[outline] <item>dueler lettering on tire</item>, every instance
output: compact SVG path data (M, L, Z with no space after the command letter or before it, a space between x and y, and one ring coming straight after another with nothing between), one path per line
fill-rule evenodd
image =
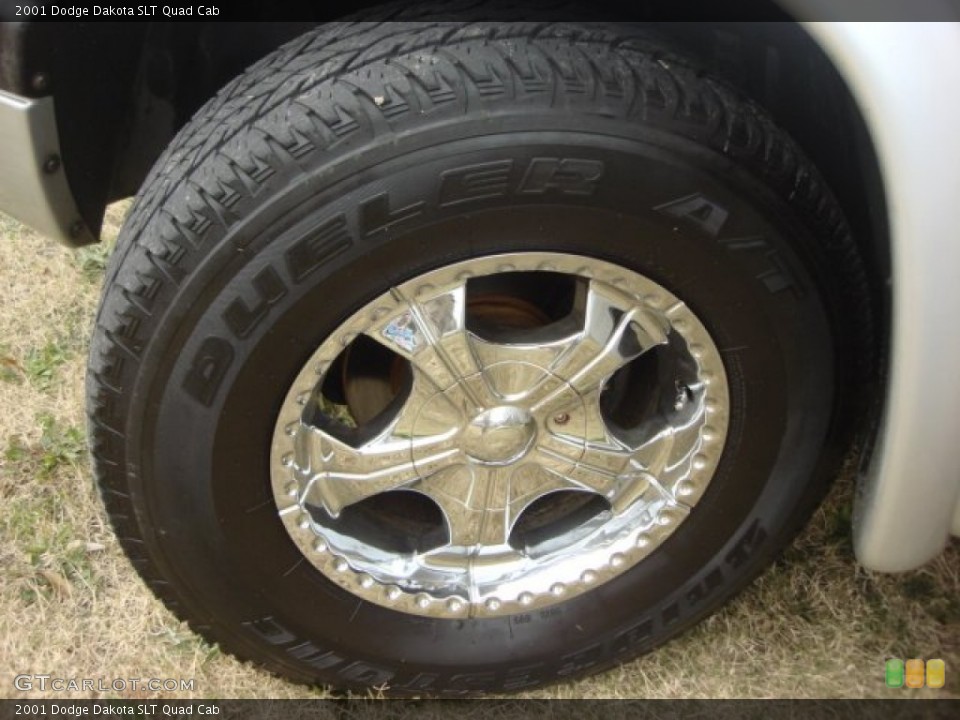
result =
M770 562L810 514L845 449L870 332L863 271L840 211L800 150L749 100L629 27L421 22L323 26L275 52L225 88L187 125L154 168L133 208L112 261L90 356L89 401L94 459L103 497L125 551L156 594L207 639L294 680L407 694L464 695L517 690L598 671L654 648L721 606Z

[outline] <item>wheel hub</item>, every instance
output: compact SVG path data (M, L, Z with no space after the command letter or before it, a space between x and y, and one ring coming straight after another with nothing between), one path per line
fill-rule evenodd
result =
M511 405L505 405L491 408L480 413L464 428L461 437L462 448L470 460L482 465L499 466L514 464L522 459L528 452L536 436L537 424L529 413L523 408Z
M684 304L650 279L608 263L567 254L522 253L478 259L429 272L390 290L347 319L314 353L292 386L279 416L272 452L272 482L281 519L304 556L328 578L365 600L405 612L438 617L495 616L560 602L621 574L654 550L680 525L706 488L719 460L727 427L727 385L720 356L704 327ZM324 406L320 390L337 359L362 335L381 344L410 366L410 386L373 420L347 429ZM569 313L555 320L525 300L480 302L485 329L497 318L496 306L512 308L510 319L490 332L471 325L471 278L524 279L519 273L544 273L577 279ZM398 539L354 521L358 509L410 490L437 508L443 524L426 544L409 535ZM627 407L646 407L642 417L626 422L609 399L612 394ZM647 383L633 383L632 376L645 373Z

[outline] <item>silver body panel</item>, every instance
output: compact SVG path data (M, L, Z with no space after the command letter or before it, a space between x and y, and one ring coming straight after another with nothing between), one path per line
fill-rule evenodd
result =
M0 143L2 147L0 158L0 209L50 237L69 244L82 244L95 241L81 219L59 158L59 143L52 97L31 100L0 90Z
M955 460L960 442L960 229L956 218L960 196L960 136L956 122L960 112L960 23L805 23L807 29L827 53L845 79L866 120L881 165L890 225L892 270L892 319L888 385L880 434L858 494L854 529L857 558L868 568L888 572L906 571L927 562L942 550L950 532L960 532L960 465Z

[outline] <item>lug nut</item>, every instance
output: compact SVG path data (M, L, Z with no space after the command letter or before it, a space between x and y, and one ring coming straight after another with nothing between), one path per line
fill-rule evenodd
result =
M554 420L555 424L560 425L564 425L568 423L570 419L570 414L563 412L565 413L560 413L554 416Z

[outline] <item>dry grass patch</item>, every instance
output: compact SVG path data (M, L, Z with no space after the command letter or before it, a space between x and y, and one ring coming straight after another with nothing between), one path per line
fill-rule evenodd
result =
M100 678L195 678L194 692L165 694L170 698L324 697L324 691L292 685L223 654L194 635L155 600L122 555L97 498L86 459L83 388L86 347L106 259L127 205L119 203L108 212L106 245L77 252L62 248L0 215L0 409L0 608L0 697L41 697L42 692L18 693L12 679L19 672ZM960 697L960 546L955 541L943 556L917 572L899 576L874 575L855 566L850 545L851 476L840 477L831 495L783 558L730 606L657 652L601 675L527 694L538 698L823 697ZM883 687L883 662L889 656L945 659L949 686L945 690L895 691Z

